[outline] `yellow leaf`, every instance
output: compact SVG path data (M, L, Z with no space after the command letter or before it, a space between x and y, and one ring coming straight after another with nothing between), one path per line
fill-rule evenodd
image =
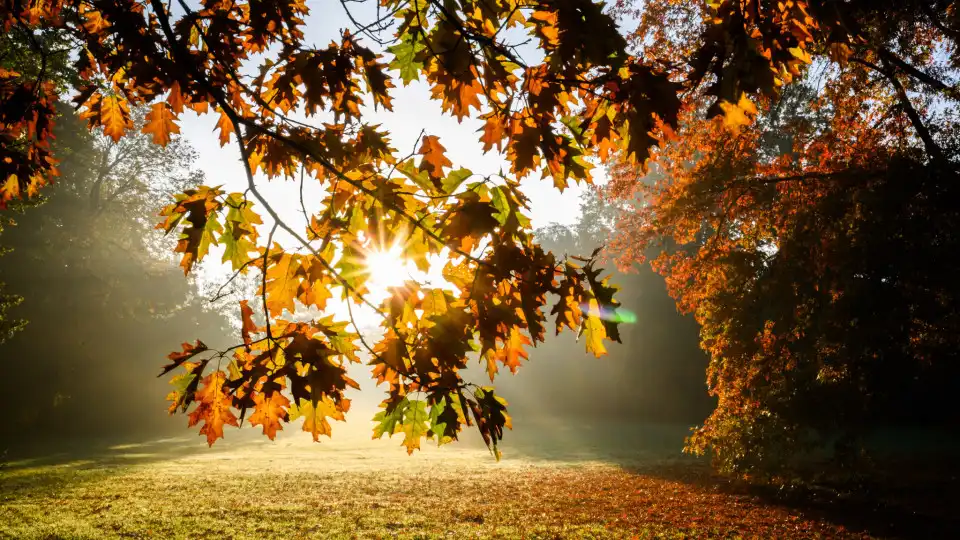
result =
M344 420L343 412L337 408L336 403L328 396L324 395L322 399L316 402L303 398L299 399L299 406L290 407L288 420L292 421L300 417L304 417L303 431L311 433L315 442L319 442L319 435L332 436L332 430L327 417L340 421Z
M757 115L757 107L743 94L737 104L735 104L725 101L720 102L719 105L724 114L723 122L725 127L730 131L737 132L744 126L749 126L752 122L752 116Z
M743 93L737 105L742 111L747 114L754 115L758 114L758 110L752 101Z
M293 314L295 308L294 301L298 294L299 287L303 277L301 263L298 256L292 256L285 252L272 256L266 272L266 301L270 316L279 317L285 309ZM273 249L279 249L276 245Z
M796 58L807 64L811 63L812 59L808 53L804 50L798 47L793 48L789 48L788 51Z
M20 196L20 190L18 178L17 174L11 174L0 188L0 194L2 197L0 200L5 201L11 200Z
M583 325L581 334L586 338L586 350L599 358L607 353L602 341L607 336L605 328L601 319L599 306L596 300L590 299L589 306Z

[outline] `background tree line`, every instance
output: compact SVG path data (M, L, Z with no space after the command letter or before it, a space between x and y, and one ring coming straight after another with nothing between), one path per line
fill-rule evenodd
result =
M205 306L192 283L182 280L169 254L173 241L155 229L157 210L170 192L197 181L203 175L195 167L196 153L185 141L177 140L165 148L152 144L146 135L127 137L118 142L90 131L74 110L65 104L61 106L54 142L61 174L38 198L0 211L0 247L0 281L5 283L0 302L0 394L8 419L0 429L3 436L148 432L170 427L161 414L167 383L155 377L158 371L152 359L165 354L183 331L201 331L214 343L228 331L227 319ZM1 67L29 73L40 69L41 55L15 33L5 33L0 42ZM57 56L60 60L47 66L64 88L74 84L77 75ZM34 44L50 50L64 47L62 36L51 31ZM136 109L133 121L142 126L145 111Z

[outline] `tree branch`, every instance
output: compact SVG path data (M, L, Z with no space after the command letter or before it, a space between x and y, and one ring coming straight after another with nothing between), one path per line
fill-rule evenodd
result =
M911 122L917 134L923 143L926 150L931 159L938 163L946 163L946 159L942 151L933 138L921 117L914 107L902 84L893 71L889 69L889 62L884 59L884 68L869 61L859 58L850 58L854 62L859 63L885 76L896 92L901 105Z
M940 91L954 99L960 99L956 88L950 86L913 66L897 56L885 48L881 48L877 51L883 60L899 68L907 74L936 90Z

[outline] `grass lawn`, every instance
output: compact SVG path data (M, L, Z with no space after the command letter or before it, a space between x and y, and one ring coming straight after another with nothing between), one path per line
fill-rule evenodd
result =
M637 443L621 436L616 443L574 447L558 443L558 436L533 437L505 447L505 459L498 464L485 450L471 443L432 447L409 458L395 440L370 441L361 433L334 432L334 440L315 445L306 434L288 430L275 442L262 440L249 430L233 431L211 449L191 432L179 438L108 446L91 444L85 449L7 461L0 470L0 538L20 538L597 538L865 538L868 534L849 531L829 520L726 489L711 480L700 462L661 452L600 452L601 447L625 449Z

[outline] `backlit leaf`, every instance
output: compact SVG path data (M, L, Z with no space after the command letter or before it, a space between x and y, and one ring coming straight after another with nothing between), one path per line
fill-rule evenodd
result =
M150 112L146 115L146 122L142 130L143 133L152 134L152 139L154 143L165 147L170 141L170 135L175 134L180 132L179 126L174 122L174 116L168 103L164 102L160 102L153 105Z
M274 391L266 398L262 392L254 394L255 411L249 420L251 425L261 425L264 434L272 440L275 438L277 430L282 430L281 421L286 419L287 415L287 408L290 404L290 401L282 395L280 391Z
M315 402L308 399L300 399L298 405L290 408L288 420L292 421L302 417L304 420L302 430L311 434L315 442L319 442L319 435L332 436L332 430L327 418L340 421L344 420L343 412L339 409L331 398L323 395L323 398Z

